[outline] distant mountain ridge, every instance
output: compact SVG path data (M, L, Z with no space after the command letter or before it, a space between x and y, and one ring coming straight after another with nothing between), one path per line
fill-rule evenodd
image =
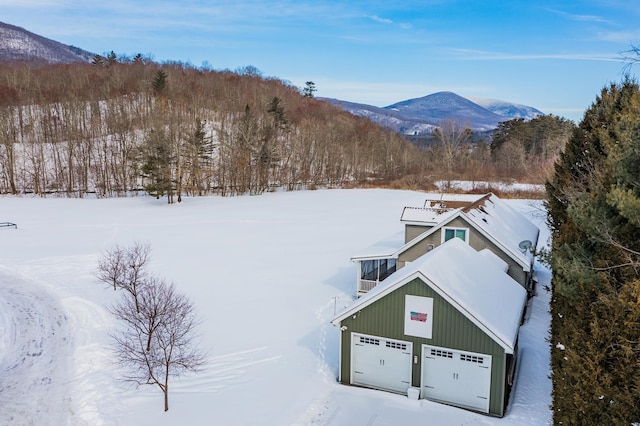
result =
M66 45L30 32L22 28L12 25L0 22L0 60L5 61L44 61L50 63L58 63L89 62L95 55L92 53L76 47Z
M545 115L541 111L535 108L525 105L512 103L494 99L478 98L467 98L477 104L503 117L509 117L510 119L517 118L522 118L526 120L530 120L540 115Z
M451 92L445 91L435 93L422 97L405 100L382 108L364 104L359 104L335 99L323 98L329 102L339 106L355 115L365 117L377 123L400 133L410 135L421 135L430 133L444 121L450 119L463 123L473 130L480 132L494 130L500 122L518 118L529 120L544 113L532 107L493 99L468 99Z
M445 91L435 93L422 97L405 100L382 108L364 104L360 104L337 99L319 98L339 106L357 116L365 117L383 126L402 134L415 136L428 135L445 120L451 119L468 126L476 132L487 132L495 129L500 122L516 118L522 118L529 120L544 113L532 107L498 100L476 98L468 99L451 92ZM44 61L50 63L90 62L96 54L43 37L16 26L0 22L0 61L22 60L31 61Z

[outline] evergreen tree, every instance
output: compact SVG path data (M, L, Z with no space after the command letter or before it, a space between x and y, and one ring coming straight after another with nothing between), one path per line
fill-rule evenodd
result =
M640 95L637 83L626 78L619 86L614 84L603 90L572 135L556 166L554 178L547 183L548 203L548 222L552 231L553 242L550 260L553 272L553 284L551 341L554 423L563 425L580 424L595 425L636 423L640 421L640 282Z
M317 90L314 82L312 81L309 81L305 82L305 87L304 87L302 92L304 97L310 98L314 98L314 94Z
M267 113L270 114L273 120L273 127L277 129L285 129L288 123L285 116L284 107L281 99L274 96L268 107Z
M145 139L143 147L142 159L143 163L141 169L143 176L146 180L145 189L150 195L160 198L167 195L168 203L173 203L173 196L175 188L175 181L173 178L172 168L175 161L175 156L166 131L162 129L158 130L152 130Z
M117 61L117 56L114 51L111 51L106 57L106 64L107 66L111 66L117 64L118 60Z
M159 96L163 94L165 89L167 85L167 73L161 69L157 71L157 72L152 82L152 87L156 96Z
M551 158L561 152L575 127L572 121L553 115L541 115L530 120L526 121L522 118L513 119L499 123L493 133L491 148L492 154L496 157L504 145L511 143L515 143L521 146L525 154L528 158L537 157L543 159Z
M93 56L92 65L99 66L103 66L105 65L105 61L106 59L102 56L97 54Z
M192 194L203 195L208 188L209 174L211 171L211 165L214 147L211 137L207 137L205 130L205 122L197 118L196 120L193 132L187 140L184 149L184 162L187 169L188 169L189 181L187 185L187 190Z

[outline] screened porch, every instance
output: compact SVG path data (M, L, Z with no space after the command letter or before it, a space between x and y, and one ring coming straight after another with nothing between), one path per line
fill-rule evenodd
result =
M396 271L396 258L385 258L383 259L376 259L358 260L358 271L357 292L358 296L365 294L385 279L394 272Z

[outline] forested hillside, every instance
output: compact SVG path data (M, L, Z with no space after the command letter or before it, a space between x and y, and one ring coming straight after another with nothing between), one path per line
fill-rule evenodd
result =
M425 147L417 147L399 134L313 97L314 85L301 89L276 78L264 77L252 66L231 72L199 68L180 63L156 63L140 56L125 58L114 55L96 56L92 63L46 65L21 62L0 62L0 194L34 193L81 197L88 193L101 197L124 196L140 191L179 202L183 195L219 195L256 194L277 188L292 190L301 188L374 185L430 190L434 181L459 179L476 181L511 180L543 183L573 124L552 116L539 117L529 122L514 120L502 123L498 133L500 145L475 140L464 124L445 119L434 133L435 142Z
M53 192L73 196L94 192L99 196L121 196L143 188L159 196L168 195L169 200L183 195L260 193L272 187L283 187L289 190L316 185L335 185L372 180L394 180L411 175L420 176L424 171L423 154L399 135L308 96L302 96L298 89L278 79L263 78L250 67L242 72L214 71L177 63L157 64L138 57L125 61L110 56L96 59L93 64L54 65L34 67L23 63L3 64L0 69L0 192L45 194Z

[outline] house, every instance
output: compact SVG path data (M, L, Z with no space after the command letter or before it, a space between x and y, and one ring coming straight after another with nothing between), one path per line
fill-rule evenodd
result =
M435 195L427 199L423 207L405 207L400 218L405 225L403 235L398 234L381 245L374 246L352 257L352 261L358 263L357 294L362 296L390 275L393 271L398 270L449 239L459 238L478 251L489 249L506 263L508 274L532 295L534 291L533 268L536 247L539 235L538 227L495 195L491 193L483 195L453 194L443 195Z
M515 372L518 349L518 332L527 299L526 290L505 273L505 262L489 250L477 251L460 238L453 238L400 269L355 302L331 322L340 329L340 350L339 379L341 383L412 395L497 416L504 415Z

